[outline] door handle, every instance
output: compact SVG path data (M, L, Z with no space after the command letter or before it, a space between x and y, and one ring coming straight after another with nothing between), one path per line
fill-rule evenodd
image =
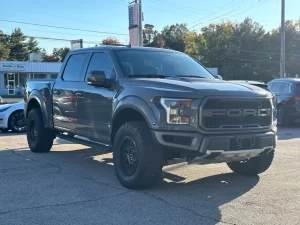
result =
M80 92L76 92L77 99L78 98L84 98L84 93Z

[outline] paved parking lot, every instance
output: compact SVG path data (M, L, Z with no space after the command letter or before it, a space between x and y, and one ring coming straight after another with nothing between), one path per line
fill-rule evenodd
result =
M56 140L53 151L47 154L33 154L28 150L25 135L6 134L0 133L0 225L13 224L109 224L207 224L300 224L300 128L280 128L278 137L279 141L274 163L268 171L258 177L252 178L247 178L233 174L225 164L199 166L195 165L189 166L184 163L170 166L164 168L164 178L155 189L144 191L130 191L122 187L115 176L113 168L111 154L104 153L99 149L94 149L64 141L60 139Z

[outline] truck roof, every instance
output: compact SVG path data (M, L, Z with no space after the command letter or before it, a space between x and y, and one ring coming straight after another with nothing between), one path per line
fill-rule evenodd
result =
M120 49L129 49L145 51L154 51L171 52L179 52L171 49L158 48L152 47L134 47L126 46L120 45L122 46L116 45L104 45L102 46L93 47L85 48L74 49L70 51L72 52L86 50L93 50L97 49L100 50L104 50L111 49L109 50Z

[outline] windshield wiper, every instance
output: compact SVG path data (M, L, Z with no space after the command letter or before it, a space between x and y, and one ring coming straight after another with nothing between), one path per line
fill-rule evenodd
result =
M184 77L197 78L201 78L210 79L210 78L196 75L176 75L176 77Z
M135 74L133 75L129 75L126 77L135 78L166 78L171 76L160 75L156 74Z

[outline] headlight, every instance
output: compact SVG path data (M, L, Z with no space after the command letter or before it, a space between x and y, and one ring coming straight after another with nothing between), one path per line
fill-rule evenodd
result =
M165 109L166 110L167 118L167 123L170 124L190 124L190 111L192 100L190 99L179 99L165 98L161 98L160 102Z
M0 112L3 112L10 108L11 107L5 107L7 108L0 109Z

